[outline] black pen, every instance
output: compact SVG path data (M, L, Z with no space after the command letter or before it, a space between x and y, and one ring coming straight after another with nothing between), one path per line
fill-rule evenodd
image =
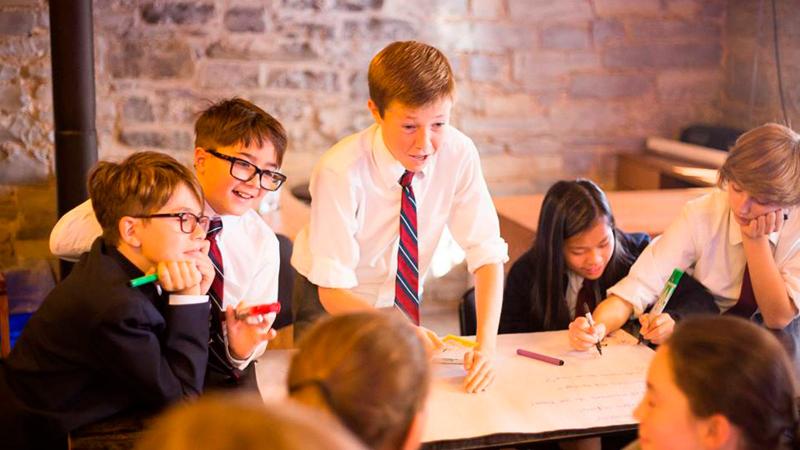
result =
M585 310L585 316L590 326L590 327L594 328L595 324L593 318L589 309L585 302L584 304L583 302L584 312ZM596 347L599 354L602 355L602 351L601 347L600 340L598 339L595 344Z

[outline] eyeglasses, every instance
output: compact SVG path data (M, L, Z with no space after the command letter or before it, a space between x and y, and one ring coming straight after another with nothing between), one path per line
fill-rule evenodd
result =
M145 219L160 218L179 218L180 222L180 228L183 233L190 234L194 232L198 225L199 225L204 233L208 232L210 221L210 217L203 215L199 216L188 212L183 212L179 213L163 213L138 216L134 216L132 217Z
M230 175L238 180L248 182L258 175L260 187L269 191L276 191L288 179L285 175L278 172L259 168L255 165L245 160L220 153L213 149L206 149L206 152L216 157L231 162Z

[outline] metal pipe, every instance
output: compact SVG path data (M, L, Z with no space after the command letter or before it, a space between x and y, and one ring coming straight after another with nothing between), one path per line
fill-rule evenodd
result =
M92 0L74 0L70 1L50 0L50 25L54 121L55 129L55 153L58 206L58 212L61 216L88 198L86 182L89 171L97 161L97 143L95 123L95 94L92 4Z

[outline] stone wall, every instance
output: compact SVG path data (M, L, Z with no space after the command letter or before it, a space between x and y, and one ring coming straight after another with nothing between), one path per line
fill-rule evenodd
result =
M724 60L724 70L725 82L722 100L724 123L743 129L747 129L769 121L784 123L779 93L777 68L774 49L773 20L771 1L731 0L727 17L725 46L728 50ZM800 12L792 2L777 0L776 5L778 24L778 39L784 102L789 122L797 130L800 125L800 26Z
M56 217L56 196L52 170L54 157L53 148L48 11L44 0L0 0L0 269L19 264L26 264L32 259L48 257L47 237Z
M450 58L458 77L458 97L453 123L474 138L482 154L484 172L494 195L542 191L556 179L586 175L613 189L617 153L638 151L647 135L673 136L689 122L719 122L721 114L723 40L727 9L725 0L172 0L166 1L94 0L98 138L100 157L118 159L143 148L169 152L187 163L191 155L193 117L211 100L236 95L251 99L278 117L287 127L291 140L284 168L292 185L304 181L320 153L340 138L369 124L365 71L371 56L391 40L422 39L441 48ZM0 267L46 252L43 239L55 216L47 8L45 0L0 0Z

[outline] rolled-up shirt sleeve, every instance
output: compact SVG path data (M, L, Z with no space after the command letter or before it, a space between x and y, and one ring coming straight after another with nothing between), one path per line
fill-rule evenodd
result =
M359 228L357 214L357 181L332 169L323 166L318 169L312 177L309 187L313 201L308 235L311 261L306 276L311 282L319 286L330 288L350 289L358 285L356 270L359 259L359 246L355 236Z
M60 258L71 261L77 261L81 254L89 251L94 240L102 234L102 228L97 220L92 207L91 200L87 200L65 214L56 224L51 232L49 244L51 253Z
M499 223L498 217L481 170L477 150L472 143L467 150L468 154L458 176L461 181L454 196L455 200L448 223L449 228L454 238L465 252L468 270L473 273L480 267L489 264L508 262L508 245L500 236Z
M787 293L799 312L798 315L800 315L800 239L793 242L783 261L778 261L778 265L780 273L785 283Z
M633 306L635 316L640 315L648 306L654 302L673 270L677 268L685 271L695 263L699 254L697 238L694 234L695 227L691 226L691 220L697 220L689 210L688 206L684 206L679 216L667 229L663 234L653 239L640 255L632 267L628 275L608 290L608 295L616 295Z

